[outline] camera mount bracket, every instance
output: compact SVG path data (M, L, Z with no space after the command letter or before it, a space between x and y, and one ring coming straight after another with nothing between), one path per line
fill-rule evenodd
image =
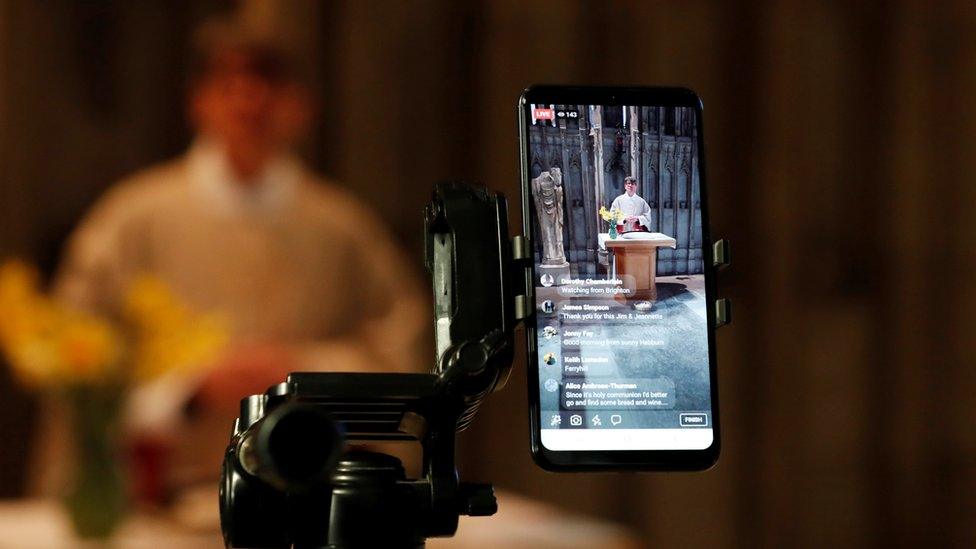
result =
M470 425L483 398L504 385L511 370L515 324L531 313L530 290L523 286L516 292L512 282L531 259L528 240L521 236L509 241L507 204L503 195L460 184L439 184L425 212L426 238L425 263L433 278L436 361L431 374L293 373L265 393L244 398L224 460L220 489L221 521L226 547L423 547L426 537L454 535L460 515L483 516L494 514L497 508L491 485L460 482L455 465L455 433ZM401 463L394 456L363 450L343 451L344 441L419 440L424 453L422 478L407 479Z

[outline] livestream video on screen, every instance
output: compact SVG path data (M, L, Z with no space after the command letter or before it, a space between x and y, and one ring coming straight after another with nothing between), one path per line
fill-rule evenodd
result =
M548 450L605 450L704 449L712 444L711 410L697 126L694 108L685 107L559 105L528 105L528 158L535 271L541 440Z

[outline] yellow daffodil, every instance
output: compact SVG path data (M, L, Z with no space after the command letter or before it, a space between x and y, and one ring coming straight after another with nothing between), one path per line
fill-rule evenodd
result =
M600 216L604 221L609 222L613 221L619 224L624 220L626 216L624 214L621 210L615 208L608 210L605 206L601 206L599 212L598 212Z
M89 315L70 315L59 334L57 345L60 361L64 366L67 379L96 383L110 378L117 368L123 347L121 339L116 330L105 321Z
M124 313L126 319L135 329L136 334L133 344L134 375L139 379L150 379L173 371L185 371L204 366L216 359L219 352L226 344L228 337L225 323L218 316L195 314L181 302L173 292L160 280L143 276L134 281L127 296Z
M139 277L132 283L123 307L121 323L112 323L102 317L68 308L41 292L36 270L21 261L8 261L0 266L0 345L16 377L28 386L38 388L74 385L115 384L149 379L173 372L182 372L205 366L216 359L228 339L228 331L222 319L212 314L198 314L192 311L160 280L150 277Z

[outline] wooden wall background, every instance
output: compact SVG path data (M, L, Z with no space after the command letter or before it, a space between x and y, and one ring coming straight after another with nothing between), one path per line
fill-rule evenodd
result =
M976 188L972 181L976 139L976 4L955 0L934 4L913 0L849 2L756 1L703 2L530 2L510 0L387 2L245 1L248 15L302 45L324 113L308 152L318 166L365 196L384 197L376 207L419 258L422 207L432 180L462 176L481 180L517 198L515 97L529 82L675 84L696 88L704 100L713 235L730 237L735 246L735 267L722 276L719 293L735 300L735 323L718 334L724 452L718 467L703 474L554 476L534 468L528 456L523 362L518 363L509 387L487 402L475 427L463 435L463 472L574 509L624 521L647 534L648 545L668 547L975 546L976 533L976 371L971 343L976 302ZM178 152L189 135L180 118L183 43L195 22L225 2L92 2L0 0L0 251L26 253L50 265L59 237L108 183L131 169ZM1 390L5 413L0 421L0 489L14 494L30 418L30 404L4 381Z

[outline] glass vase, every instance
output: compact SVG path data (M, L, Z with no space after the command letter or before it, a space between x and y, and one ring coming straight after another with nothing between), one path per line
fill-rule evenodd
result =
M70 406L72 433L76 449L73 461L67 465L73 469L72 483L63 503L78 538L89 540L108 540L125 517L127 504L124 477L117 439L118 422L121 405L121 390L97 387L72 388L67 395Z
M611 223L610 225L609 223L609 237L612 239L616 239L618 235L617 227L616 224Z

